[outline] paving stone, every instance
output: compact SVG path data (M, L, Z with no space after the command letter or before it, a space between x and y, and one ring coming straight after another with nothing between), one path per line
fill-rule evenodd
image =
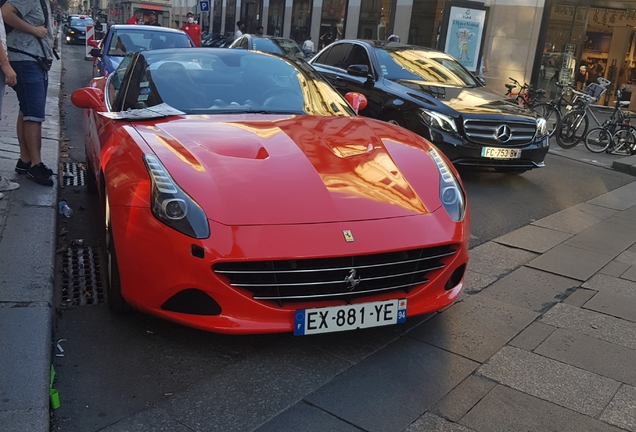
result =
M491 432L531 431L552 432L602 432L619 431L619 429L603 423L595 419L540 399L503 386L497 386L472 410L459 422L478 431Z
M572 234L577 234L606 219L618 213L618 211L604 207L597 206L586 203L582 203L561 211L532 223L532 225L548 228L554 230Z
M618 255L615 260L620 263L623 263L632 266L636 265L636 252L634 252L629 250L625 250L625 251Z
M629 219L636 221L636 205L627 209L616 214L617 218L618 217Z
M495 242L509 246L519 248L538 253L543 253L570 238L572 234L532 225L528 225L521 228L494 239Z
M621 345L631 349L636 350L636 323L634 323L590 310L580 308L565 304L558 304L553 308L542 316L540 322L557 327L569 329L615 344Z
M153 408L141 411L134 414L100 430L100 432L143 432L147 431L160 432L191 432L191 429L181 424L162 410L157 408Z
M402 338L341 374L327 384L305 397L305 401L367 431L378 431L382 432L401 431L412 423L444 395L474 371L478 364L469 360L427 344L408 338Z
M580 307L584 305L588 301L597 293L597 291L583 288L580 288L575 291L563 301L563 303L574 306Z
M612 276L619 277L631 267L627 264L623 263L613 260L600 270L600 273Z
M255 432L296 432L300 431L307 432L322 432L326 431L335 432L359 432L359 429L321 410L302 402L299 402L294 405L255 430Z
M556 330L556 327L550 326L541 322L535 321L509 342L509 345L528 351L532 351L537 347L549 336Z
M589 204L596 205L618 210L625 210L635 205L636 205L636 185L631 183L599 196L587 202Z
M451 421L457 422L490 391L495 387L496 383L483 377L474 375L470 375L449 393L429 411Z
M411 337L431 344L482 363L493 355L511 339L533 321L540 314L479 295L468 298L461 302L455 304L449 309L438 315L409 333Z
M0 409L0 423L3 431L7 432L46 431L50 431L50 419L48 406L47 408L33 409L7 410Z
M579 280L584 281L588 279L602 268L613 259L615 255L608 255L564 245L557 246L528 263L527 266L552 273Z
M636 266L632 266L626 272L621 275L622 278L632 281L636 282Z
M614 380L532 353L516 348L507 346L503 348L485 364L478 369L477 373L520 391L554 403L586 415L597 416L607 404L619 387L620 383Z
M601 420L628 430L634 432L636 432L636 387L625 385L623 385L619 390L602 414L600 418Z
M519 249L512 248L493 242L488 242L470 250L470 256L468 265L468 269L481 274L498 277L511 271L525 264L537 256L536 254Z
M600 291L585 305L586 308L595 310L615 316L627 319L636 322L636 282L624 279L601 274L597 274L582 286Z
M493 284L482 291L481 295L487 296L503 302L538 312L545 312L551 307L565 298L580 285L578 281L527 267L521 267Z
M429 413L425 413L425 414L408 427L404 432L472 432L473 430L459 424L451 422Z
M636 231L634 228L634 221L614 217L601 222L564 242L564 245L576 247L604 254L616 256L636 242Z
M485 275L469 270L466 270L464 278L464 289L462 292L466 293L471 294L477 293L497 280L497 277L493 276Z
M558 329L547 338L534 352L545 356L615 380L636 386L636 351L617 344L613 344L596 338L567 329Z

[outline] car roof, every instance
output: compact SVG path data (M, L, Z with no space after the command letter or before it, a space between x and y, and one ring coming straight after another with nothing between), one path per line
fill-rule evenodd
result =
M125 29L129 31L141 32L146 31L161 32L177 34L186 34L182 30L174 29L166 27L154 26L136 25L132 25L121 24L117 25L113 25L110 29L116 30L121 29Z
M349 43L362 42L374 48L379 48L387 51L408 49L415 49L423 51L436 52L440 51L431 48L415 45L396 42L389 42L381 40L371 40L349 39L344 39L333 42L335 44L345 42Z

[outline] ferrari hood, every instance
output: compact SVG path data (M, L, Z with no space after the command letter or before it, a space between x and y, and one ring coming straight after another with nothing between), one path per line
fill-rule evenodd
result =
M232 115L228 116L189 116L157 122L152 126L136 125L137 130L159 158L177 184L204 209L208 218L227 225L253 225L319 223L401 217L432 212L440 206L438 195L439 173L426 151L427 144L401 129L366 118L256 115Z

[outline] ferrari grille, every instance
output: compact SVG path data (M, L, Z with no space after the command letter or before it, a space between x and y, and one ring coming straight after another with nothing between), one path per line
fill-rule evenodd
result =
M213 265L213 272L228 278L230 286L249 290L256 300L300 301L357 297L395 290L408 291L414 287L428 282L427 273L444 268L450 258L458 250L457 246L447 245L436 247L370 255L329 258L268 261L222 262Z
M484 145L493 145L498 146L513 147L525 145L531 142L536 133L536 122L527 122L513 121L503 122L499 121L470 119L464 121L464 128L467 138L473 142Z

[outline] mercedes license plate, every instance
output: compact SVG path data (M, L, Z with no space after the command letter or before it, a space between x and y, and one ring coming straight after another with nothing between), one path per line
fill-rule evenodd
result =
M487 147L483 147L481 152L481 156L486 158L501 159L515 159L521 157L521 149L499 148Z
M311 309L296 310L294 317L294 336L306 335L341 331L390 325L405 322L407 302L406 298L393 300Z

